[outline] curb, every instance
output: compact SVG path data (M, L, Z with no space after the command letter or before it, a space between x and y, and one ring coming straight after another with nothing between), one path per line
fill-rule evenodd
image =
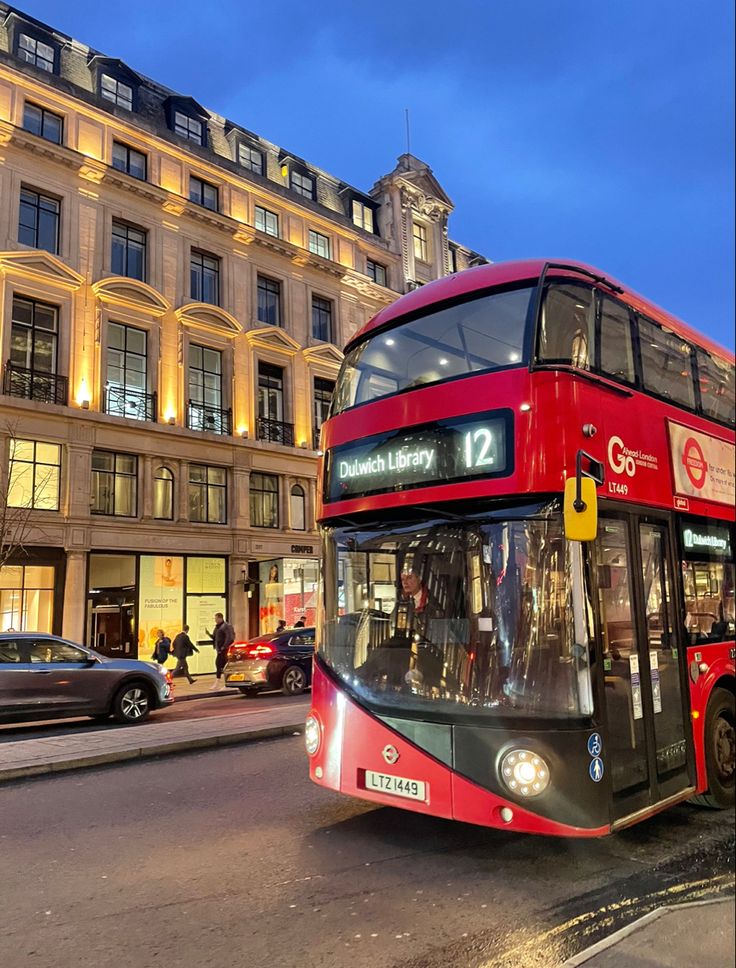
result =
M563 963L561 968L577 968L584 965L598 955L614 946L632 934L646 927L666 914L675 910L679 911L684 909L701 907L723 902L729 898L721 896L717 896L712 898L659 907L619 929L614 933L580 952Z
M301 720L297 724L274 727L266 727L211 736L165 742L154 746L124 749L77 757L72 759L30 764L12 768L0 769L0 783L17 779L94 767L108 764L186 752L202 749L231 745L303 732L304 724Z

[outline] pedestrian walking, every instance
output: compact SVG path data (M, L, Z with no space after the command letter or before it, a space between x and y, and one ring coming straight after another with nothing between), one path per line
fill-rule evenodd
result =
M295 628L302 628L306 626L306 615L302 615L300 618L294 625Z
M171 653L171 639L165 635L163 629L157 629L157 637L155 642L152 656L152 660L162 665L164 665L168 657Z
M277 635L278 634L282 632L287 628L285 620L281 619L278 623L276 630Z
M219 612L215 614L215 625L212 632L206 632L211 636L216 654L216 679L212 686L210 691L220 691L226 688L224 681L222 680L223 670L227 660L228 649L235 639L233 626L225 620L223 614Z
M189 626L185 624L182 629L175 637L173 641L171 651L177 660L177 664L173 673L173 677L185 676L188 680L190 684L194 682L194 678L190 674L187 661L190 656L199 651L189 637Z

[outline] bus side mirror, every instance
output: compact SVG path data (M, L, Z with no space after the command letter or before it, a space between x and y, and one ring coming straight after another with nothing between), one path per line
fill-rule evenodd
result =
M564 497L564 518L565 536L568 540L589 542L596 539L598 522L596 482L592 478L584 477L579 481L575 477L566 479ZM580 496L578 500L578 485L580 485Z

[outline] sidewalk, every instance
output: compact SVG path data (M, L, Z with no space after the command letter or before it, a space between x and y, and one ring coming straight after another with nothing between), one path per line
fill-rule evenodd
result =
M193 719L167 721L165 713L140 726L86 730L75 734L20 740L0 745L0 782L25 777L101 765L115 762L251 741L301 732L311 700L308 694L301 701L280 707L260 708L256 700L244 711L242 702L237 704L239 710L233 714ZM192 692L182 696L177 683L177 701L221 695L226 703L231 692L215 693L200 690L195 685L185 684Z
M736 904L733 896L706 901L698 901L655 910L565 962L563 968L649 968L679 968L696 965L700 968L732 968L736 963Z

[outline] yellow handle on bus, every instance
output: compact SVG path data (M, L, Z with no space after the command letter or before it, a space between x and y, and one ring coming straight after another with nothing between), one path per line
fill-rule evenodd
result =
M565 481L564 502L564 519L565 535L568 540L583 541L593 541L597 536L597 527L598 521L596 481L588 477L582 477L579 483L573 476ZM576 503L578 482L580 486L580 501Z

